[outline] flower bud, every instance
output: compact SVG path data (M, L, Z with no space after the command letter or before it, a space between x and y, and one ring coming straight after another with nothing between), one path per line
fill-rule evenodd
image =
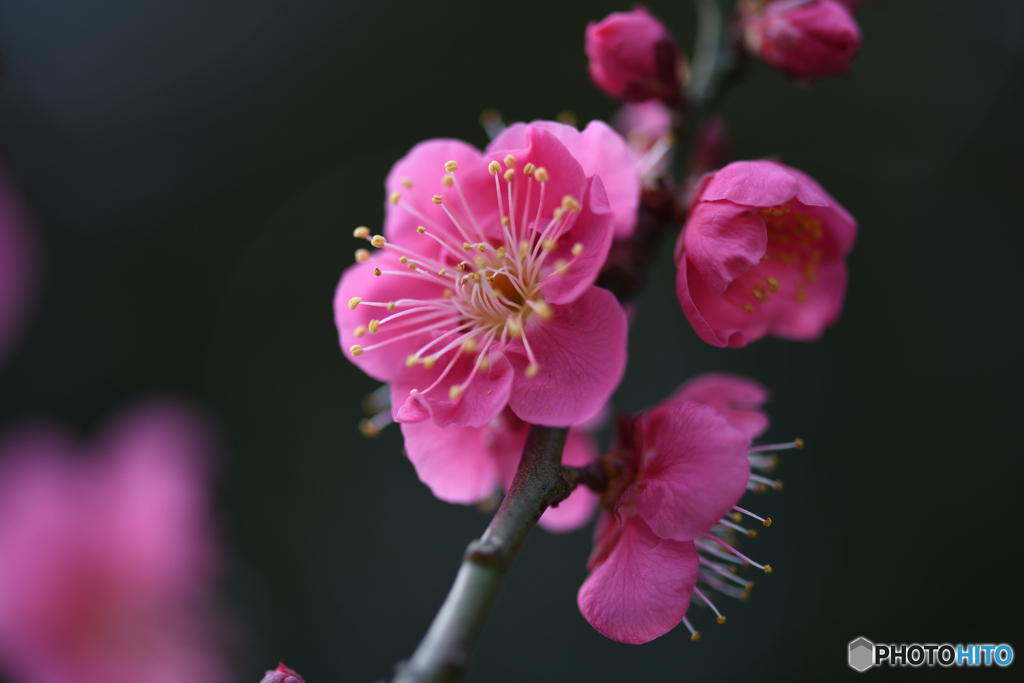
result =
M687 70L686 59L663 24L641 7L637 7L631 12L614 12L600 22L588 24L585 36L585 50L589 60L589 74L594 84L613 97L626 102L640 102L652 99L672 100L676 97Z
M774 69L808 82L814 78L845 75L851 72L851 62L860 49L861 35L858 25L847 6L837 0L747 0L741 4L740 18L745 49L750 54L759 58Z
M305 683L305 680L297 672L280 662L278 666L274 671L267 671L261 683Z

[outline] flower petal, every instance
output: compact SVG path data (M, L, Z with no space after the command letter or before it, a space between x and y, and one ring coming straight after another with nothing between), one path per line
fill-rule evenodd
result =
M500 352L492 351L489 355L489 368L485 371L479 370L458 398L452 399L450 391L454 385L464 385L473 370L475 358L463 355L456 359L452 368L432 390L422 393L440 377L450 361L447 355L438 360L434 367L428 370L421 365L402 375L392 383L393 408L397 422L419 422L429 418L441 426L451 425L481 427L492 421L507 403L513 380L512 366Z
M693 543L660 539L641 518L633 517L620 531L617 541L607 557L594 568L579 590L578 604L582 614L597 631L619 642L634 644L647 642L668 632L680 622L688 609L698 570L698 557Z
M700 196L701 201L729 200L734 203L757 208L777 206L795 198L808 205L827 206L830 202L817 183L807 183L800 177L792 173L790 168L771 161L760 160L733 162L713 174Z
M541 371L533 378L524 375L531 362L521 338L513 339L504 350L516 373L508 404L520 418L530 423L554 426L569 426L585 420L601 409L619 383L625 368L627 327L625 314L613 295L608 291L592 286L577 300L569 304L554 306L552 318L543 322L535 315L527 325L524 333Z
M728 201L699 202L693 209L686 223L682 237L684 249L678 254L679 258L688 258L704 279L711 291L717 294L723 293L732 281L758 264L767 250L768 236L764 221L756 212Z
M752 440L765 432L769 424L768 417L761 408L770 395L767 389L756 381L747 378L721 373L706 373L692 379L681 385L664 403L677 403L685 401L694 401L711 406L724 415L731 425L747 434L748 438Z
M486 428L472 427L442 427L428 420L423 422L401 424L406 450L420 480L429 487L437 498L453 503L471 504L479 501L491 494L499 485L498 466L483 440Z
M749 440L745 433L732 427L723 415L710 406L694 402L684 402L669 406L662 420L651 425L645 424L644 445L646 452L636 484L635 504L637 512L659 537L683 541L692 540L707 532L743 496L750 473L747 455Z

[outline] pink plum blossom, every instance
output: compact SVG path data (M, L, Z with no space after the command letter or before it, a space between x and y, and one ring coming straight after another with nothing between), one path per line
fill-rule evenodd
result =
M747 456L749 438L714 408L691 400L664 405L620 426L619 445L610 455L611 471L616 473L602 499L606 509L596 531L595 547L587 566L591 571L577 595L582 615L602 634L624 643L644 643L668 632L684 618L694 591L700 564L694 540L703 536L732 508L746 490L751 470Z
M763 434L769 426L769 419L761 408L771 395L766 388L754 380L724 373L706 373L689 380L679 387L662 405L650 411L656 413L663 410L665 405L688 401L694 401L708 405L719 411L729 422L732 426L743 431L751 441Z
M441 427L430 421L401 424L407 453L419 477L437 497L448 502L468 504L476 503L486 498L500 486L508 491L516 472L530 427L509 410L505 410L484 427ZM553 532L571 531L587 523L592 517L598 502L596 493L579 486L566 500L544 512L539 521L540 525ZM581 429L572 429L568 435L562 457L563 465L582 467L596 460L597 450L593 440Z
M604 178L632 178L632 194L639 188L624 141L603 124L593 123L583 132L553 122L510 126L483 152L455 140L432 140L419 144L394 166L385 183L388 194L383 235L373 235L364 227L355 232L379 251L358 250L356 263L344 273L335 296L335 318L342 346L366 373L391 385L393 413L398 422L479 427L487 426L508 405L518 418L531 423L555 426L579 424L604 406L624 372L627 324L623 310L611 293L593 285L616 233L627 224L626 205L634 212L636 198L605 190Z
M205 598L216 559L207 516L206 461L211 446L204 426L192 411L171 403L154 403L137 408L117 419L93 445L82 445L58 427L41 425L24 428L0 440L0 626L0 668L22 683L177 683L181 681L223 682L230 676L214 645L221 629Z
M24 318L32 277L32 256L25 218L18 201L5 173L0 168L0 362L4 359Z
M768 334L794 340L812 340L821 336L825 327L839 319L846 290L847 273L845 259L854 244L857 226L852 216L805 173L772 161L735 162L703 178L696 189L689 216L675 249L675 258L678 269L676 289L684 312L700 338L719 347L741 347Z
M833 0L776 0L767 3L755 0L741 3L741 18L744 44L747 52L758 57L771 67L789 75L808 81L814 78L846 75L850 73L852 61L861 48L861 31L851 13L856 3Z
M295 671L281 662L275 670L267 672L261 683L305 683L304 678Z
M677 97L680 86L686 75L687 66L685 57L678 48L666 27L642 7L638 6L630 12L614 12L600 22L588 24L585 34L585 51L589 60L589 74L595 85L614 98L628 102L640 102L652 99L671 101Z
M614 126L626 139L629 146L629 151L644 186L651 187L667 170L674 144L672 113L671 109L659 100L650 100L642 103L627 103L617 113L613 121Z

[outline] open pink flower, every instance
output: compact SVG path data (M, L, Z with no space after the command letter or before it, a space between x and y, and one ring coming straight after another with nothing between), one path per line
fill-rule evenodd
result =
M92 447L82 447L59 428L38 426L23 429L0 440L0 618L0 667L23 683L177 683L184 680L217 683L230 677L212 642L217 629L205 602L215 556L208 526L205 470L209 444L204 428L190 411L172 404L151 404L119 418Z
M439 499L454 503L472 504L487 498L499 487L508 490L515 475L530 427L509 410L506 410L484 427L441 427L430 421L401 424L407 453L420 478ZM550 531L563 532L579 528L591 519L598 502L596 493L579 486L568 498L542 515L539 524ZM572 429L568 435L562 457L562 464L579 467L591 464L597 458L597 450L592 438L580 429Z
M851 71L851 63L861 47L861 34L857 23L851 13L857 3L832 0L776 0L766 3L761 0L748 1L740 5L745 49L772 67L786 74L808 81L813 78L846 75Z
M30 288L32 271L32 256L23 212L4 172L0 168L0 362L4 358L23 320Z
M687 66L685 57L677 47L670 33L662 23L639 5L630 12L614 12L600 22L588 24L585 35L585 50L589 60L589 74L594 84L616 99L629 102L640 102L652 99L670 101L677 97L680 85L686 76Z
M373 236L363 227L355 232L381 250L373 255L363 249L341 279L335 298L335 316L342 344L366 373L391 385L393 410L397 421L481 427L491 422L507 405L525 422L556 426L577 424L597 412L606 402L625 371L626 317L612 294L593 285L607 254L620 217L618 205L605 190L603 162L628 157L624 142L605 126L592 124L582 133L556 123L511 126L482 153L462 142L436 139L416 146L389 173L384 235ZM620 162L606 174L623 173Z
M772 161L735 162L701 179L685 226L676 246L675 258L678 268L676 289L684 312L700 338L719 347L741 347L768 334L793 340L813 340L840 317L848 277L844 258L852 248L856 234L856 221L807 174Z
M594 550L587 565L591 572L578 593L578 604L585 618L601 633L621 642L642 644L668 632L685 617L699 572L699 560L694 540L707 533L735 504L746 489L751 470L747 458L749 438L713 407L690 400L658 407L656 415L648 413L621 427L619 447L612 455L619 478L613 480L602 501L608 509L597 528Z

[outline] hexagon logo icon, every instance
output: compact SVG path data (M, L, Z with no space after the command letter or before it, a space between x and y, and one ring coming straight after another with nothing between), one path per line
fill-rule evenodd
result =
M848 661L850 667L861 673L874 665L874 644L863 637L860 637L849 643Z

